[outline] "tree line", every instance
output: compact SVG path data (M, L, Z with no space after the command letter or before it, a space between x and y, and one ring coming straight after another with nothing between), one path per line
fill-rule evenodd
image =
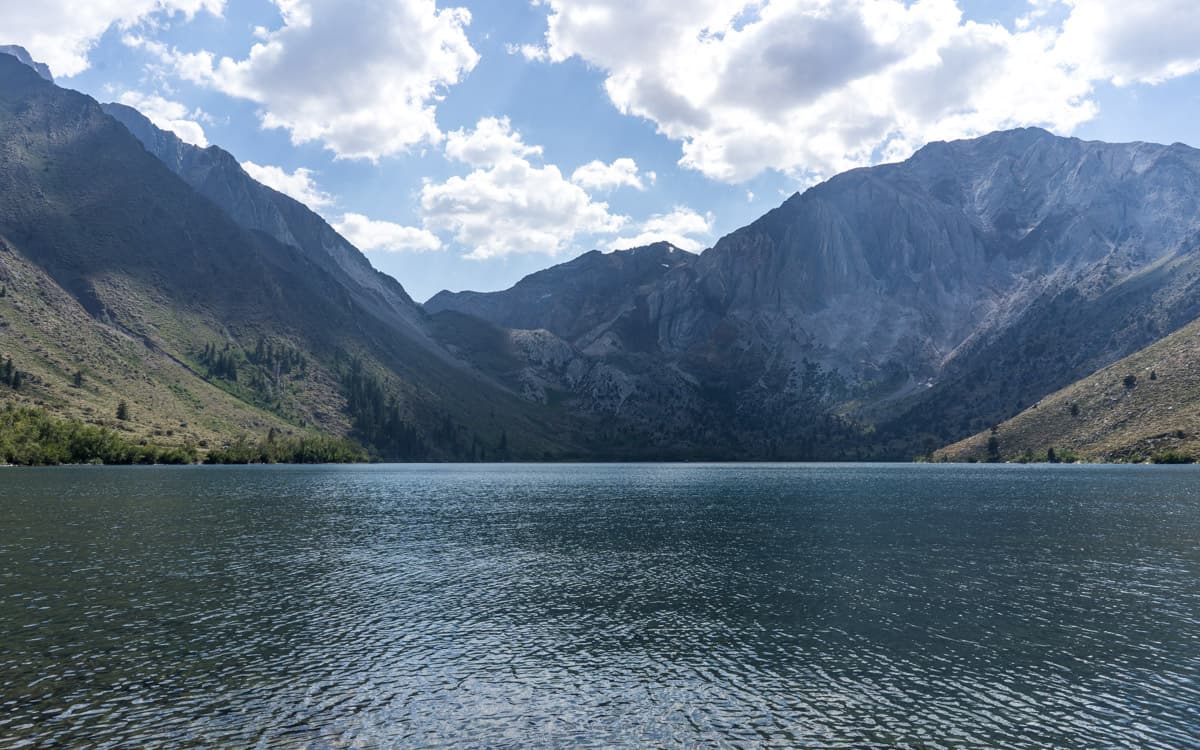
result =
M115 464L182 464L195 462L198 457L195 449L190 447L159 447L137 443L110 428L86 423L78 420L52 417L43 408L19 407L9 402L0 412L0 462L27 466L92 463Z
M5 361L0 367L0 383L14 390L20 390L25 380L25 373L16 368L11 357L6 357Z
M406 420L396 397L388 394L381 379L366 368L360 359L355 358L342 378L355 435L385 459L411 459L427 457L429 451L416 427Z

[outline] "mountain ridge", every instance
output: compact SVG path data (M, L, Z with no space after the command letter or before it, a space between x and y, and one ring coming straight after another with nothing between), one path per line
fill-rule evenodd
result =
M10 44L11 45L0 45L0 54L6 54L16 58L18 61L34 70L39 76L51 83L54 83L54 79L50 69L46 64L35 61L27 50L23 46Z
M11 57L0 54L0 195L0 238L5 243L0 279L12 282L6 331L23 325L28 345L3 336L0 348L21 358L16 366L45 376L12 397L37 399L60 410L102 420L110 405L92 398L91 391L70 386L72 368L97 376L108 369L99 340L116 335L136 349L116 367L117 380L127 385L132 429L153 430L150 422L169 409L163 401L193 402L192 416L208 409L217 387L236 415L200 435L190 426L160 426L180 439L232 438L242 429L320 429L335 435L352 433L369 442L378 438L390 458L476 458L503 442L510 456L539 456L572 444L572 428L551 411L523 402L452 356L426 336L418 337L347 277L335 260L280 241L266 232L241 227L221 207L186 183L89 97L54 86ZM28 326L20 319L38 300L44 294L55 304L38 308L45 317L66 320L78 310L89 318L90 338L72 352L59 352L62 327ZM33 286L17 281L32 274L42 280Z
M13 281L2 322L19 337L0 340L0 349L27 361L30 394L74 416L97 419L121 388L133 388L134 414L170 413L178 425L202 422L199 409L162 405L169 397L225 403L223 417L187 439L225 439L231 430L310 429L356 436L398 456L493 457L846 459L909 458L998 425L1058 390L1152 344L1200 317L1200 152L1180 144L1112 144L1059 137L1033 127L926 145L904 162L852 170L803 191L695 256L663 243L612 253L591 252L531 275L501 293L441 292L421 306L314 211L252 179L230 153L184 143L134 110L55 87L24 62L0 54L0 243L0 281ZM143 382L125 372L94 391L67 389L72 358L100 369L99 340L123 340L122 366L157 373ZM136 423L125 427L163 433L176 429ZM67 319L85 333L77 340L64 334Z
M134 108L115 103L101 104L102 109L127 127L150 152L201 194L213 201L243 227L265 232L283 243L300 249L331 270L335 269L375 296L407 325L423 337L427 335L421 324L422 312L397 280L374 269L367 258L322 218L298 201L253 179L233 155L215 145L202 148L186 143L172 133L159 128Z
M1063 138L1029 127L967 140L929 144L904 162L848 171L792 197L754 222L723 237L693 261L669 271L643 293L652 314L638 332L600 331L622 355L633 349L656 352L659 370L679 370L712 414L733 403L734 411L761 425L782 407L799 423L818 414L842 414L872 430L875 456L900 457L929 440L948 442L1017 412L1033 400L1134 351L1200 314L1193 282L1200 264L1194 252L1199 234L1200 152L1182 145L1114 144ZM1052 319L1077 298L1108 328L1090 331L1088 319L1072 320L1064 329ZM437 308L487 314L481 298L446 293L435 298ZM1021 361L1025 344L1036 338L1042 350L1068 356L1047 358L1032 369ZM974 394L971 379L988 381L990 364L1002 361L1005 382L987 382L994 394ZM636 381L636 367L581 348L579 357L616 367ZM567 331L569 324L525 319L523 327ZM630 337L654 340L652 347L621 346ZM487 300L512 296L513 290L480 295ZM822 409L792 408L815 399ZM1073 339L1088 343L1072 353ZM582 411L605 407L581 402ZM821 374L804 377L814 363ZM822 393L808 393L816 381Z

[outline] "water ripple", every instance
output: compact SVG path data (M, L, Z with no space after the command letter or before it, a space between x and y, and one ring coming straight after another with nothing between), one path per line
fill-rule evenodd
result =
M25 747L167 748L624 747L1024 748L1029 746L1178 748L1200 745L1200 478L1193 469L825 466L409 467L8 471L0 484L0 750Z

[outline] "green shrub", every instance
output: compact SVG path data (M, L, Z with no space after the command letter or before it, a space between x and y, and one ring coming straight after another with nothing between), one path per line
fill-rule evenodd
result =
M51 417L42 409L16 406L10 403L0 413L0 462L22 465L46 465L95 463L114 464L193 463L198 459L193 448L163 448L147 445L137 445L112 429L79 421Z
M1197 462L1194 456L1179 451L1171 450L1154 454L1151 458L1152 463L1157 464L1191 464Z
M0 413L0 463L35 466L67 464L192 464L200 460L196 446L166 447L138 444L113 429L79 421L52 417L43 410L9 403ZM361 445L349 440L314 434L280 438L272 434L257 443L244 436L227 446L209 453L204 461L215 464L280 463L351 463L368 461L368 455Z
M368 461L368 455L361 445L346 439L313 434L295 437L279 438L272 434L265 439L254 441L244 435L227 445L209 452L205 459L207 464L264 464L287 463L305 464L328 463L360 463Z

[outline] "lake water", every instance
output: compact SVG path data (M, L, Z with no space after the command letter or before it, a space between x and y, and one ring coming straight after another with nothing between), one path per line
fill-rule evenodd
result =
M1187 467L777 465L483 466L0 469L0 747L388 748L393 747L1200 747L1200 471Z

